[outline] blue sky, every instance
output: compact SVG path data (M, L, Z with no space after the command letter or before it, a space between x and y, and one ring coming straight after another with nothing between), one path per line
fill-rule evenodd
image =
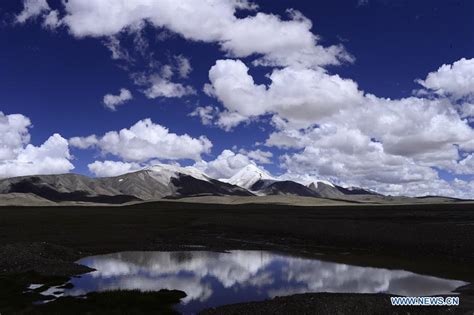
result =
M7 153L0 155L0 175L9 176L37 173L75 172L90 175L114 175L148 165L158 160L195 166L215 177L230 177L247 163L256 163L275 175L302 181L326 179L347 185L358 185L393 194L440 194L474 196L470 187L474 168L471 117L474 113L473 61L474 53L474 3L470 1L339 0L335 1L206 1L191 19L172 6L182 5L193 13L193 1L157 1L151 5L146 0L134 0L125 5L118 1L98 1L70 0L68 5L52 0L10 1L0 3L1 26L0 31L0 110L4 121L0 143ZM102 135L128 128L147 118L152 119L138 139L104 139ZM111 110L104 105L104 95L119 95L120 89L127 89L133 97ZM12 114L18 114L26 121L23 129L12 123ZM41 146L55 133L60 137L41 150ZM207 108L207 116L202 119L195 110ZM238 121L225 120L227 114L238 115ZM184 73L183 60L189 63L192 71ZM168 128L167 134L159 133L153 126ZM95 140L86 145L84 138L95 134ZM116 58L120 52L126 52L128 58ZM444 64L450 68L446 71L437 70ZM265 64L254 62L263 59Z

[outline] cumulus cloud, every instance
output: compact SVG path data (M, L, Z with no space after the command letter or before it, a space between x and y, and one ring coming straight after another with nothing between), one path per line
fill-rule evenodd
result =
M343 79L336 75L329 75L323 68L313 69L308 69L288 67L274 70L268 77L271 81L271 85L257 85L248 73L248 68L241 60L218 60L209 72L210 83L205 86L206 93L217 98L224 106L227 111L222 113L228 117L224 117L220 123L227 129L249 118L266 114L277 114L281 117L300 124L312 124L323 118L332 116L342 110L363 102L363 92L359 91L356 83L348 79ZM236 115L238 119L227 119L231 114Z
M336 124L347 126L381 142L387 153L404 156L418 156L418 158L434 159L438 156L446 157L448 152L450 159L457 159L455 144L467 150L472 148L473 131L448 99L441 98L437 99L414 97L395 100L380 98L359 90L356 83L351 80L328 74L324 69L297 69L289 67L275 70L268 76L271 82L268 86L255 84L253 79L248 73L248 69L240 60L220 60L210 71L209 75L211 83L205 87L206 92L220 100L226 110L219 114L236 114L239 119L229 120L228 127L251 118L272 113L276 129L285 131L272 134L267 142L281 147L304 147L306 144L297 139L296 144L291 144L293 136L299 138L298 128L311 128L315 125Z
M116 111L116 107L123 104L128 101L132 99L133 99L133 97L131 93L128 89L122 88L121 87L119 95L107 94L103 97L103 103L105 107L113 111Z
M194 138L186 134L182 135L178 135L170 132L167 128L153 122L148 118L139 121L128 129L125 128L119 131L110 131L99 137L94 135L87 137L74 137L69 140L70 145L80 148L97 147L104 154L111 154L127 161L143 162L152 159L166 159L173 160L184 159L201 160L201 155L210 151L212 144L210 140L203 135L198 138Z
M30 137L28 129L31 125L30 119L25 116L18 114L6 115L0 112L0 160L7 160L14 159L18 154L22 147L29 143Z
M89 135L91 136L83 137L73 137L69 139L69 144L74 147L82 149L86 149L96 145L99 141L96 135Z
M442 194L461 197L460 193L449 183L441 179L435 168L460 173L462 168L465 173L469 168L468 160L458 164L459 155L457 142L463 139L462 128L469 133L473 132L462 125L446 124L447 130L446 134L442 133L444 124L436 125L445 117L434 117L430 127L430 120L420 126L420 131L410 127L404 134L401 125L398 136L389 123L384 125L389 131L379 133L380 138L376 139L360 126L355 125L351 127L346 125L334 123L325 123L318 126L304 129L295 129L284 127L270 136L267 140L267 145L294 149L298 152L284 154L281 158L281 167L287 171L286 176L296 178L303 174L316 178L326 179L342 185L367 187L382 193L414 195ZM372 131L377 132L377 120L367 121L373 124ZM433 137L426 137L430 131ZM423 127L427 130L422 131Z
M443 64L437 71L429 73L424 80L417 80L416 82L420 84L427 89L431 90L438 95L451 96L457 99L466 98L474 98L474 59L467 59L463 58L451 64Z
M365 134L377 139L382 142L387 152L398 155L409 156L420 156L424 154L433 153L439 154L446 151L450 146L459 145L466 149L471 146L470 141L474 133L465 120L461 119L455 108L447 101L443 99L428 99L411 97L397 100L383 99L370 95L365 98L364 106L343 112L336 118L341 125L344 121L360 130Z
M72 164L67 140L57 134L52 135L41 146L35 146L30 143L30 136L28 128L32 125L28 118L20 114L5 115L0 111L0 177L8 177L38 174L50 174L65 173L75 168Z
M95 176L100 177L108 177L117 176L134 171L140 170L143 167L138 163L130 163L119 161L113 161L108 160L104 161L95 161L92 163L88 164L88 168Z
M95 37L112 36L129 29L136 29L143 25L144 20L159 29L164 28L189 40L213 43L218 43L223 51L234 57L246 57L254 55L258 56L254 63L265 65L300 65L313 67L318 65L337 64L343 61L352 61L352 57L340 46L322 47L319 43L319 37L311 32L312 23L299 12L294 10L288 10L286 20L279 16L258 12L239 19L236 15L237 11L246 10L251 13L258 9L256 5L246 0L206 0L197 2L190 0L177 2L170 0L155 1L141 0L126 1L98 0L85 1L77 0L71 0L64 3L66 14L63 18L63 22L74 36L78 37L91 36Z
M324 177L331 177L335 180L340 180L354 184L364 183L366 185L371 182L394 183L402 183L426 180L432 180L437 178L437 173L429 167L424 167L416 164L408 158L385 153L382 143L374 141L359 130L349 129L342 127L324 125L320 128L313 129L308 133L304 134L306 143L302 152L283 156L283 165L294 173L306 174L316 173Z

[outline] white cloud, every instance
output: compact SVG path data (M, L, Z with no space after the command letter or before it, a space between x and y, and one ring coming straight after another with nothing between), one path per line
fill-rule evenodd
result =
M352 80L340 78L336 75L330 75L321 69L297 69L289 67L273 71L269 77L271 85L255 85L253 78L247 73L248 69L241 61L227 60L220 60L211 68L209 76L212 83L205 88L207 93L219 99L226 109L219 116L237 114L237 119L226 121L225 130L251 118L273 113L273 123L277 122L276 129L281 131L271 135L266 143L283 147L305 147L297 130L301 128L312 128L313 125L334 124L355 130L370 138L374 138L383 144L384 151L391 154L412 157L416 156L420 160L452 160L457 158L456 144L465 149L472 149L474 133L466 121L461 119L455 107L446 99L433 99L413 97L396 100L379 98L373 95L363 93ZM293 137L297 138L296 144L292 143Z
M263 160L263 163L267 162L267 159L272 156L270 152L265 152L258 150L248 152L242 149L240 153L235 153L231 150L226 149L221 152L221 154L211 161L200 161L194 164L194 167L204 172L214 178L228 179L250 164L254 164L255 165Z
M465 118L467 117L471 118L474 117L474 103L462 103L460 107L460 113L461 117Z
M254 16L236 20L230 28L223 34L224 40L221 47L231 56L240 58L250 56L254 54L264 55L253 62L257 65L274 66L299 66L310 67L333 64L339 64L340 61L352 61L352 57L346 52L342 46L333 46L326 48L317 44L319 38L311 33L312 23L299 12L294 10L287 10L290 20L283 20L278 16L270 14L258 13Z
M283 163L284 167L294 173L303 174L312 174L339 180L352 185L361 185L366 186L375 182L386 183L402 183L437 179L437 173L429 167L417 165L409 158L385 153L382 143L373 141L359 130L325 125L303 134L305 143L303 151L293 154L288 154L283 157Z
M63 20L64 24L68 26L72 34L78 37L90 36L98 37L115 35L127 29L137 29L146 21L157 28L165 28L184 37L188 40L219 43L222 50L234 57L245 57L259 54L256 64L273 65L300 65L313 67L318 65L337 64L343 61L351 61L352 57L340 46L324 47L318 44L319 38L311 32L312 23L299 12L292 10L288 10L288 19L283 19L278 16L259 12L242 18L237 18L235 13L239 10L255 11L257 6L245 0L205 0L197 2L192 0L186 0L178 2L171 0L152 1L144 0L123 1L103 0L70 0L64 4L67 13Z
M135 84L144 87L143 92L147 98L154 99L159 97L174 98L180 98L182 97L197 94L194 88L190 86L175 82L171 80L174 75L174 68L170 65L165 65L161 67L160 73L155 73L150 75L143 73L136 73L132 75Z
M263 151L259 149L255 150L248 151L244 149L238 150L240 151L238 152L247 156L251 159L259 163L264 164L270 164L272 163L271 159L274 155L269 151Z
M104 41L104 45L109 49L112 55L112 59L115 60L122 60L128 62L132 62L132 59L130 55L127 50L122 47L119 38L116 36L110 36Z
M156 72L152 74L148 74L147 72L137 73L132 75L135 84L145 87L143 92L147 98L154 99L159 97L174 98L180 98L182 97L197 94L194 88L188 85L181 83L175 82L171 79L177 75L182 79L187 77L192 69L189 60L181 54L173 57L170 64L158 65L150 61L153 65L149 68L155 68Z
M189 114L189 116L194 117L198 117L200 118L203 125L208 125L212 124L215 117L216 113L218 113L218 109L216 107L208 106L203 107L197 106L194 111Z
M42 22L42 26L47 29L51 30L55 29L61 25L61 21L59 15L59 11L55 10L51 10L46 0L23 0L23 10L16 17L16 22L22 24L26 23L28 20L35 19L41 16Z
M50 137L40 146L35 146L30 143L30 135L28 129L31 125L30 119L20 114L5 115L0 111L0 177L8 177L39 174L50 174L65 173L75 168L70 161L71 157L69 151L68 142L58 134L55 134Z
M428 89L439 95L450 96L459 99L467 97L468 98L474 98L474 59L467 59L463 58L451 64L443 64L437 71L429 73L425 80L417 80L416 82Z
M203 135L198 138L194 138L186 134L182 135L178 135L174 133L170 133L168 129L158 124L154 123L148 118L139 121L128 129L123 129L119 131L110 131L100 137L94 135L87 137L75 137L70 139L70 145L82 148L86 148L90 146L94 146L100 149L103 154L111 154L119 157L127 161L143 162L152 159L167 159L171 160L186 159L201 160L201 155L210 151L212 144L210 140Z
M242 115L237 112L223 111L219 114L216 124L221 128L227 131L231 131L232 129L233 128L243 122L249 121L249 118Z
M161 72L160 74L162 78L166 79L170 79L174 75L173 68L171 65L165 65L161 68Z
M210 176L214 178L229 178L236 174L240 170L251 163L250 159L246 156L239 153L235 153L230 150L224 150L216 159L208 162L200 161L193 166L204 172Z
M28 129L31 125L30 119L20 114L5 115L0 111L0 159L1 161L13 159L17 156L19 152L25 145L29 143L30 137Z
M206 93L217 98L231 114L237 115L241 119L222 120L221 124L228 129L245 119L270 113L274 113L294 123L310 125L323 118L331 116L344 109L360 104L364 101L363 92L359 91L356 83L348 79L343 79L336 75L330 75L324 70L320 68L316 69L288 68L274 70L268 77L272 83L268 86L255 84L253 78L249 75L247 66L241 60L218 60L209 72L209 78L211 83L205 86Z
M120 65L124 69L131 72L131 77L135 85L142 87L141 91L147 98L152 99L161 97L170 98L179 98L196 94L195 89L188 85L173 81L173 77L178 77L185 80L193 69L188 58L182 55L173 56L168 64L163 64L156 60L153 53L148 47L147 41L139 29L135 33L133 50L132 53L123 46L118 35L110 36L104 41L104 45L112 52L112 59L125 62ZM145 70L141 71L136 65L140 63L146 64ZM120 98L113 99L110 95L110 101L119 100ZM115 109L114 105L111 109Z
M43 26L44 28L51 29L55 29L61 25L61 22L59 18L59 12L56 10L52 10L46 15L44 15Z
M190 86L184 85L180 83L176 83L157 75L155 75L148 78L149 86L144 92L148 98L153 99L160 97L175 98L179 98L184 96L196 94L196 91Z
M176 55L175 58L177 65L178 72L181 78L187 78L191 72L192 71L192 67L189 58L186 57L182 55Z
M103 99L103 103L105 107L113 111L115 111L117 106L121 105L130 100L134 98L133 97L131 93L128 89L122 88L121 87L119 95L107 94L106 94Z
M287 153L281 159L281 167L287 171L284 177L298 178L304 175L310 177L329 180L342 185L367 187L382 193L397 195L447 195L467 198L474 190L460 192L454 187L452 182L448 182L440 178L434 167L457 173L463 173L472 172L470 157L458 163L459 154L455 144L442 144L443 138L436 146L433 140L429 145L423 146L421 140L412 140L411 138L423 139L422 135L405 136L407 143L411 148L408 152L391 152L385 147L392 147L369 136L359 129L354 129L339 125L327 123L314 128L299 130L283 129L269 137L266 144L301 149L295 153ZM417 145L421 147L415 152ZM411 130L406 130L409 135ZM432 133L436 139L436 133Z
M20 150L18 155L15 160L8 160L4 162L0 170L0 174L10 176L14 176L38 174L53 174L66 173L75 168L70 161L71 157L69 153L68 141L56 133L49 138L41 145L39 147L29 144L24 148Z
M130 163L118 161L113 161L107 160L105 161L96 161L92 163L88 164L89 170L98 177L110 177L117 176L134 171L140 170L142 167L137 163Z
M219 99L226 109L232 112L236 112L247 117L255 116L264 114L268 110L268 105L266 99L266 87L263 85L256 85L252 77L248 73L248 69L242 61L238 60L218 60L214 66L209 70L209 77L211 84L205 86L205 91L208 95L213 96Z
M69 139L69 144L74 147L82 149L86 149L96 145L99 141L96 135L89 135L91 136L83 137L74 137Z
M414 196L448 196L458 198L471 199L474 194L473 186L474 182L473 181L469 182L455 178L454 180L448 181L441 179L422 181L424 182L412 182L400 184L381 184L376 188L380 193L393 195Z
M16 21L19 23L24 23L29 19L35 18L51 10L46 0L24 0L23 3L23 7L24 7L22 12L16 16Z
M461 119L455 108L445 100L433 100L413 97L396 100L383 99L370 95L365 98L366 102L363 106L346 111L337 117L340 124L344 121L359 129L365 134L377 139L382 142L386 151L392 154L411 156L435 152L438 154L446 150L448 146L458 145L463 146L467 145L474 135L473 131L469 126L466 121Z

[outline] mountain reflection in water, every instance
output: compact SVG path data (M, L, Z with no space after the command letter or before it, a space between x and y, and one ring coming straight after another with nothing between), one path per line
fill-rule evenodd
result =
M187 251L183 252L128 252L88 257L77 262L97 270L71 280L74 288L65 290L64 295L82 295L89 292L123 289L137 289L143 291L157 291L163 289L175 289L185 291L187 296L177 308L183 312L190 313L206 308L225 304L268 299L273 297L308 292L383 293L411 296L446 294L467 283L462 281L444 279L416 274L406 271L354 266L305 258L292 257L270 252L258 251L232 251L224 253L201 251Z

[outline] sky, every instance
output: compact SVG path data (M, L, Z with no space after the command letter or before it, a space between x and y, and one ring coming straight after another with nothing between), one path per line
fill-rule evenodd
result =
M393 195L442 195L474 199L474 2L469 0L430 1L388 0L259 1L241 0L39 0L7 0L0 3L0 177L73 172L90 176L115 176L161 162L195 167L215 178L229 178L249 164L255 164L279 178L308 183L315 180L327 180L345 186L358 186Z

